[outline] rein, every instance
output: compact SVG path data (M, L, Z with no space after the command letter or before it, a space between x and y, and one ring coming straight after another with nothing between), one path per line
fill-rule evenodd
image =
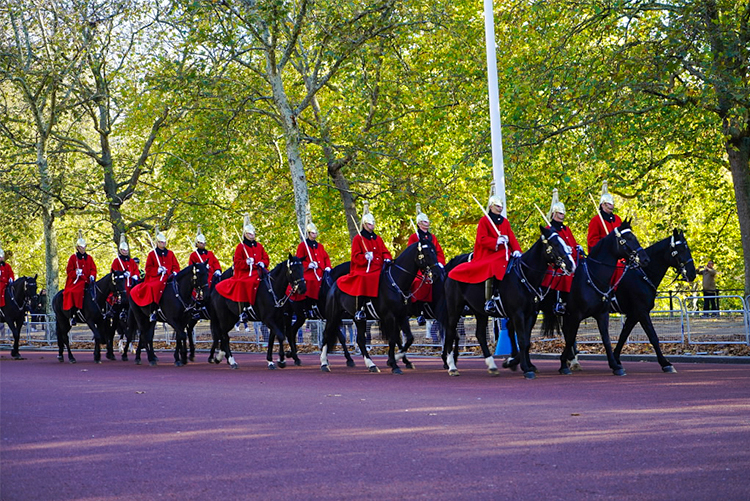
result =
M304 281L304 277L293 281L291 280L292 274L290 262L287 259L286 266L287 281L291 288L289 294L285 293L281 299L278 299L273 289L272 282L273 278L270 273L264 274L263 280L267 283L268 290L272 297L276 308L281 308L289 301L291 296L299 289L300 282Z

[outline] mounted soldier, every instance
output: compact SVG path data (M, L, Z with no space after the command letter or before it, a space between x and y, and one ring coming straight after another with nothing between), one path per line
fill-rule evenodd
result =
M377 296L381 269L392 261L392 257L380 236L374 233L375 219L369 210L369 202L365 201L364 206L360 233L353 238L351 249L351 265L349 274L341 277L336 282L341 291L352 296L356 297L356 307L355 320L360 321L366 318L365 306L369 300Z
M442 269L445 264L445 256L436 236L430 232L430 221L427 215L421 209L421 204L417 203L416 208L417 215L416 217L417 231L410 236L408 240L407 246L419 241L431 243L435 248L439 265ZM412 302L429 303L433 301L432 292L432 283L425 280L421 272L415 278L411 286ZM418 318L418 324L424 325L424 312Z
M233 260L234 268L234 273L231 278L220 282L216 287L216 291L223 297L237 302L240 313L239 322L250 322L249 308L254 305L258 287L261 279L261 273L265 273L270 262L269 257L262 244L256 241L255 227L251 224L249 214L244 214L243 237L240 243L236 247Z
M148 255L145 270L145 280L131 290L131 297L136 304L142 307L151 306L150 322L156 322L160 301L168 279L180 271L180 266L173 252L167 248L167 238L156 225L156 245Z
M564 204L558 200L558 189L553 189L552 200L550 210L548 214L549 224L548 228L554 230L563 240L571 250L571 256L574 263L577 263L579 256L582 256L582 247L577 242L570 228L564 224L565 214L566 213ZM573 279L573 275L557 268L553 265L550 265L540 287L547 288L557 291L557 298L554 309L555 313L560 315L564 314L568 295L570 291Z
M66 283L63 293L63 311L69 311L71 325L76 325L75 313L83 307L83 302L85 286L87 282L95 282L97 273L97 269L93 257L86 253L86 249L87 245L81 230L79 230L76 245L76 252L70 256L67 264L66 271L67 276Z
M218 281L221 275L222 271L220 263L212 251L206 249L206 239L202 232L200 224L198 226L195 241L196 250L191 253L189 257L189 265L206 262L208 263L209 281L209 287L215 279Z
M14 272L10 264L5 261L5 251L0 247L0 308L6 305L5 304L5 293L7 286L15 280ZM0 310L0 322L4 322L4 315L1 309Z
M522 253L521 248L512 230L508 219L502 216L503 206L503 201L500 196L492 194L489 199L487 209L477 225L476 235L473 254L473 259L469 262L460 264L448 273L450 278L459 282L473 284L485 282L485 294L487 301L485 308L486 313L496 315L498 310L495 305L497 300L497 282L503 279L511 258L520 257Z
M126 278L125 284L127 292L130 293L131 289L140 281L140 269L134 259L131 259L129 249L125 233L123 232L120 236L120 244L119 244L117 257L113 261L111 267L111 271L123 271Z
M591 219L588 226L587 242L588 252L602 239L622 224L621 218L614 212L614 198L608 191L608 181L603 181L598 214ZM618 284L625 270L625 264L624 260L619 260L610 284Z
M325 272L330 272L332 266L330 258L322 243L317 241L318 231L316 226L312 221L309 206L306 217L306 228L305 239L297 246L296 256L302 259L303 265L305 269L304 275L306 287L306 292L303 294L295 294L290 298L294 301L301 301L307 298L317 301L320 293L321 281Z

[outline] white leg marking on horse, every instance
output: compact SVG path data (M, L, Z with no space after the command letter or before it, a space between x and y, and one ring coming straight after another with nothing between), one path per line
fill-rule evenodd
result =
M365 362L368 368L374 366L376 366L375 365L370 358L366 357L364 357Z
M226 353L220 350L219 349L218 355L217 353L216 360L219 362L221 362L224 358L226 354Z
M406 353L404 352L399 352L395 354L395 358L397 362L399 362L405 357Z
M492 356L490 356L485 358L485 362L488 368L488 369L492 370L493 369L497 370L497 366Z
M236 364L234 356L230 356L228 360L229 364L233 366L233 365L237 365Z
M446 361L449 367L449 371L457 371L457 368L453 351L449 351L446 357Z
M327 345L324 345L321 351L320 358L320 362L321 366L323 366L328 365L327 352Z

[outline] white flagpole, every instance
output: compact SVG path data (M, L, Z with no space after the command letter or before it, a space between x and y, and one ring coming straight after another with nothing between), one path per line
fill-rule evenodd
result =
M484 0L485 34L487 61L489 106L490 112L493 171L493 179L495 183L496 193L503 201L503 216L507 216L507 206L505 192L505 185L504 164L502 144L502 139L497 72L496 49L494 23L493 0Z

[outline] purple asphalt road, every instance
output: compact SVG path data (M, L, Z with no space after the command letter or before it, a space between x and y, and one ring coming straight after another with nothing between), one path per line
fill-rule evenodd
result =
M0 360L0 496L3 500L136 499L386 499L409 498L452 499L750 499L750 365L675 363L678 374L663 374L656 363L626 362L628 377L613 377L603 361L584 361L584 371L567 377L558 375L555 360L535 361L540 370L537 380L525 381L519 373L503 372L500 377L490 378L481 359L459 359L460 377L450 378L437 359L415 358L417 369L401 375L367 373L360 357L357 368L346 368L342 356L331 354L332 374L320 373L316 355L303 355L304 366L268 371L262 354L238 354L239 371L205 363L206 354L199 354L200 361L178 369L169 363L172 354L161 353L159 367L117 361L94 365L91 352L77 352L78 364L59 363L51 352L22 352L27 360L12 361L4 351ZM374 359L384 370L385 359Z

